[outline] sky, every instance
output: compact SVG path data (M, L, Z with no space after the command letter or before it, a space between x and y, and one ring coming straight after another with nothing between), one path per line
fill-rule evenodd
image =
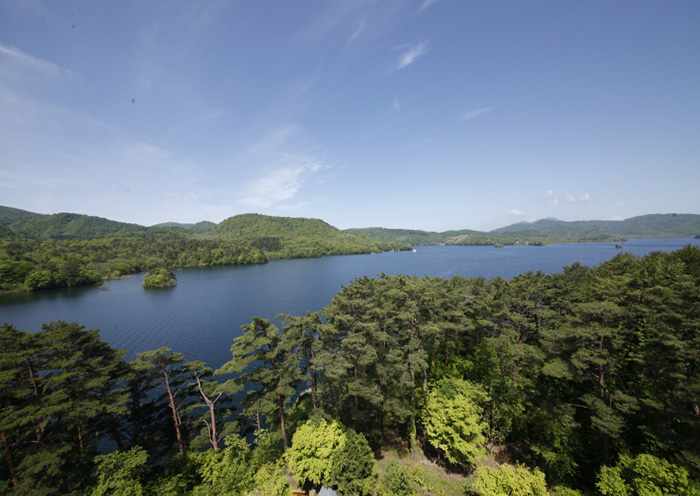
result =
M279 216L319 218L338 228L377 227L430 230L471 229L486 231L518 222L552 217L564 220L613 220L654 213L700 213L700 3L696 0L650 1L646 0L329 0L207 1L159 0L78 1L0 0L0 205L46 214L72 212L145 225L167 222L219 221L248 212Z

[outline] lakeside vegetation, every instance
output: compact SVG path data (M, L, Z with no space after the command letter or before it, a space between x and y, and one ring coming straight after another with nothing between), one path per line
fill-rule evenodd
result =
M204 221L194 224L165 223L150 227L113 221L93 216L64 213L45 215L0 206L0 292L16 292L99 284L104 280L162 267L172 270L179 267L265 263L272 260L354 254L378 253L383 251L408 250L415 245L492 245L498 247L518 244L540 246L552 243L577 242L621 242L625 237L664 236L691 237L700 231L700 215L660 214L637 217L623 221L594 221L564 222L552 219L516 224L487 233L470 230L450 231L440 233L412 230L373 228L340 230L321 220L246 214L231 217L218 224Z
M334 255L373 253L390 250L408 250L411 246L397 242L383 242L343 232L319 220L277 217L249 214L232 217L219 224L203 223L189 225L187 230L180 226L146 227L77 214L41 215L0 206L0 292L16 292L100 284L103 280L164 267L170 269L178 267L256 264L275 259L304 258Z
M340 290L322 311L301 316L278 315L280 326L255 316L231 346L231 360L215 371L168 348L139 353L132 363L78 323L54 322L31 334L6 323L0 330L0 395L0 432L5 464L0 473L10 494L288 495L292 486L334 486L341 495L525 494L532 495L694 495L700 493L700 416L700 249L689 246L672 253L654 252L640 259L625 252L593 269L575 263L556 274L528 273L509 279L411 277L402 275L358 278ZM115 449L100 455L97 444Z

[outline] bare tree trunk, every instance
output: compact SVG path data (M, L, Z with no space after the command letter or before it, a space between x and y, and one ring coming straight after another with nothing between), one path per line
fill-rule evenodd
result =
M277 394L279 414L280 416L281 428L284 450L286 452L288 448L288 444L286 432L285 427L285 420L283 408L283 400L281 395Z
M195 371L194 373L197 382L200 395L202 397L209 409L210 415L210 424L205 421L207 428L210 441L214 450L218 451L219 447L218 446L217 432L215 410L215 403L222 395L221 391L213 401L204 393L199 375Z
M165 385L168 394L170 406L172 412L179 452L183 460L185 456L184 444L182 438L180 427L181 425L181 421L175 401L174 395L170 386L169 375L164 366L161 366L164 375Z

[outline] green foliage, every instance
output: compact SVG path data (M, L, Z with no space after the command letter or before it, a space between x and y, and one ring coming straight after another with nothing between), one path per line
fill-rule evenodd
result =
M546 486L545 477L543 473L537 469L531 471L523 466L502 465L496 469L485 466L479 467L476 471L476 478L470 487L475 489L479 496L550 496Z
M291 496L291 489L287 481L286 468L283 461L280 460L276 463L266 463L259 467L254 477L253 484L254 490L249 492L247 496Z
M240 390L248 383L252 386L243 402L245 414L255 422L258 433L262 431L261 414L270 421L278 420L285 450L288 446L285 424L285 404L288 398L294 394L296 385L300 375L299 366L290 350L284 346L278 328L266 319L253 316L252 323L242 326L244 334L234 339L234 343L231 347L232 359L214 373L218 375L234 373L239 373L249 368L250 370L224 383L221 389L232 394Z
M400 464L395 460L391 460L386 466L385 472L379 479L376 490L378 496L417 496L420 485L416 483L414 476L410 468L405 465Z
M290 471L300 483L310 482L316 486L330 483L332 476L337 474L333 464L338 453L342 452L345 448L346 438L342 425L338 421L328 422L321 420L317 422L310 421L298 428L292 439L292 445L285 456Z
M370 494L374 480L373 453L364 436L350 429L345 430L339 422L315 421L310 420L298 428L293 437L292 445L285 455L289 470L302 485L308 481L316 487L323 485L335 487L340 495L355 495L359 496Z
M0 291L30 291L55 288L96 284L103 280L164 267L175 267L261 263L267 262L264 255L257 249L235 242L189 239L182 235L173 237L138 237L40 241L34 240L0 239Z
M226 441L226 448L220 451L210 450L193 455L197 457L198 472L202 480L202 484L196 486L192 492L195 496L225 496L233 494L244 494L253 488L255 472L250 463L250 449L245 441L237 437L228 437Z
M122 362L123 351L113 350L93 332L73 323L53 322L34 335L4 324L0 329L0 440L3 450L2 482L33 494L71 494L86 490L114 491L124 487L147 494L280 494L287 491L282 464L287 430L296 432L286 458L302 480L336 486L341 494L368 494L374 478L372 448L417 453L426 441L463 470L486 443L506 445L511 461L538 465L553 483L594 491L593 473L599 473L598 486L602 494L697 494L700 469L698 402L700 395L700 249L689 246L674 253L653 253L641 259L623 253L594 269L575 264L556 274L526 273L511 280L388 276L359 278L343 288L323 311L299 317L280 314L284 332L265 319L254 317L232 345L232 359L217 372L231 375L219 386L203 362L185 363L183 356L166 348L140 354L132 364ZM33 279L39 284L80 280L84 256L65 248L72 243L96 246L121 247L140 241L112 239L40 243L48 252L38 257L53 268L37 270L21 255L33 242L16 239L3 241L0 276L15 285ZM377 492L387 494L448 491L424 476L427 466L379 463ZM545 482L540 472L504 467L494 472L484 469L475 483L496 494L540 494ZM252 450L238 437L216 448L222 433L238 429L238 423L226 421L225 401L246 386L242 421L257 428L257 446ZM95 459L97 442L111 438L120 449L111 456ZM142 473L132 461L146 452L151 455ZM557 485L556 494L575 494L574 489ZM200 432L202 442L184 452ZM122 470L124 476L103 475ZM199 452L208 442L213 449ZM287 413L292 398L297 405Z
M140 496L145 494L142 481L148 467L147 463L148 455L141 447L135 447L126 452L116 451L105 455L101 455L95 458L96 467L93 473L97 480L96 487L91 491L91 496Z
M371 494L375 478L374 471L374 455L364 435L348 428L345 433L345 442L343 448L335 452L332 457L328 485L337 488L338 495L345 496L362 496Z
M687 470L662 459L646 454L641 454L634 457L623 455L614 467L602 466L596 485L603 496L659 496L666 495L689 496L696 493L697 486L689 479Z
M486 403L489 399L485 392L477 385L465 380L453 378L446 378L437 382L433 387L429 389L421 417L428 441L432 446L443 452L450 463L457 463L474 464L478 459L486 454L484 447L486 440L484 433L486 426L482 418L483 410L482 405Z
M148 271L143 277L143 288L157 288L172 287L177 284L177 279L175 274L166 268L156 268Z
M95 454L97 435L101 426L110 416L123 414L126 401L123 381L127 378L126 369L120 359L124 355L124 350L114 350L100 339L98 330L89 331L75 323L58 321L42 326L42 332L31 334L20 331L9 325L0 326L0 342L3 352L0 356L0 385L2 404L0 411L0 435L11 482L22 490L33 494L70 493L84 483L84 471L88 469Z
M244 214L232 217L201 233L201 237L228 240L242 240L264 251L267 257L273 259L306 258L330 255L369 253L376 253L392 249L411 249L408 245L395 242L380 242L361 236L341 231L321 220L300 218L274 217L257 214Z

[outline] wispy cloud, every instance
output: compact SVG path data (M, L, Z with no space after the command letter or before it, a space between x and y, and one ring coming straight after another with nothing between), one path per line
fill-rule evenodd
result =
M398 70L404 68L414 63L417 58L426 53L427 49L427 45L425 42L421 42L416 45L411 45L408 50L403 53L401 57L397 66Z
M307 202L299 202L295 204L283 203L294 198L304 184L311 176L325 167L322 163L310 162L291 166L284 166L277 168L266 174L252 180L245 186L243 196L238 200L242 205L265 208L274 207L281 210L288 210L304 206Z
M398 111L401 109L398 97L395 97L393 101L392 106L393 110Z
M580 197L576 197L570 194L565 195L563 201L550 189L545 196L548 204L552 206L559 206L563 204L572 203L589 202L593 200L593 197L587 192Z
M469 110L461 114L459 118L459 123L467 120L473 119L479 116L492 110L494 107L483 107L477 109Z
M515 209L511 209L508 213L509 216L514 217L520 217L528 214L527 213L527 212L514 208Z
M421 6L420 12L421 10L421 12L425 10L431 5L437 2L439 0L424 0Z
M248 146L241 156L247 157L265 152L275 151L284 145L291 139L299 135L303 131L300 125L292 123L278 128L268 134L258 141Z
M61 67L47 60L33 56L13 46L0 44L0 61L5 61L0 64L0 74L7 78L16 79L40 73L46 76L57 77L65 77L72 78L76 76L69 70Z
M366 19L362 19L358 27L348 40L346 44L349 44L353 42L364 30L367 24Z

